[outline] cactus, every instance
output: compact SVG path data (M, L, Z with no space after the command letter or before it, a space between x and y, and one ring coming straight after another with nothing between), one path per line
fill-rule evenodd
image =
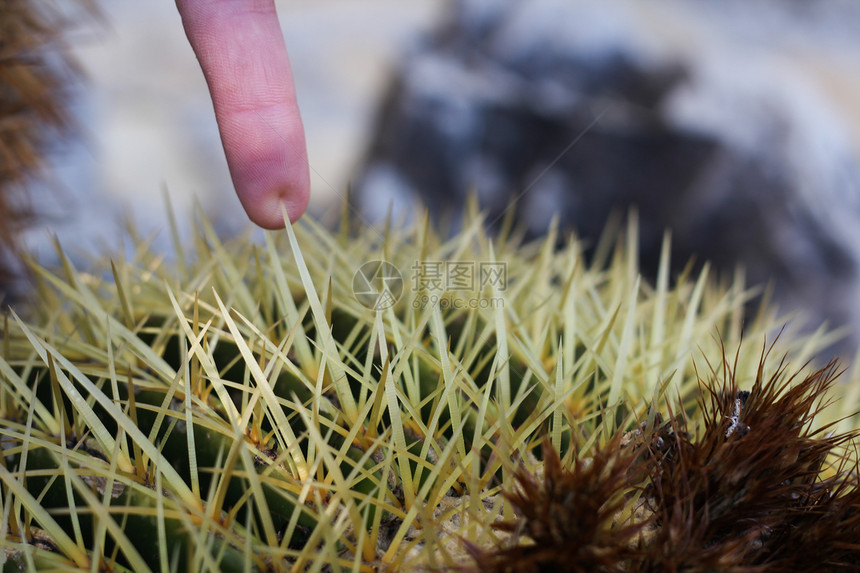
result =
M831 516L847 533L838 539L851 557L850 527L857 521L857 479L849 455L858 386L840 385L844 399L825 408L836 371L797 367L798 384L786 382L787 365L761 356L761 343L802 365L836 336L824 330L809 336L787 331L775 340L781 321L765 303L754 315L747 308L754 293L739 274L729 282L692 270L669 280L669 238L654 283L639 276L635 216L625 237L606 237L588 257L573 236L561 247L554 229L543 242L522 244L511 231L490 239L473 209L460 233L446 240L425 223L405 228L327 230L307 219L258 243L247 237L222 242L202 215L196 221L192 244L183 243L170 215L177 250L169 257L152 253L141 238L127 259L121 251L78 270L62 254L59 269L32 264L34 303L5 313L0 344L0 516L7 567L81 570L332 571L489 569L531 571L546 563L567 563L570 570L645 570L721 563L718 547L737 557L732 566L784 563L770 540L787 539L772 505L783 503L793 525ZM786 434L789 461L774 475L783 486L731 536L724 525L737 511L727 490L716 488L708 506L708 486L728 480L708 463L737 464L756 453L755 437L768 419L768 436ZM565 518L553 503L558 490L592 504L598 522L580 532L584 554L553 546L553 523L570 524L582 506ZM361 262L385 260L403 276L373 284L397 287L373 310L356 282ZM479 269L482 262L501 272L491 281L442 285L419 274L438 266ZM735 477L762 476L768 469L750 462ZM595 552L592 539L618 539L610 552ZM705 507L718 525L697 527L695 516ZM575 560L585 554L618 557L613 562ZM681 529L689 535L673 554Z

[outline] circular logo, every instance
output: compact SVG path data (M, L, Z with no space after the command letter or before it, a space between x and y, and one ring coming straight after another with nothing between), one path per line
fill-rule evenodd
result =
M403 292L403 278L398 268L388 262L376 260L365 263L357 270L353 278L353 293L358 301L367 308L378 311L392 307L399 299Z

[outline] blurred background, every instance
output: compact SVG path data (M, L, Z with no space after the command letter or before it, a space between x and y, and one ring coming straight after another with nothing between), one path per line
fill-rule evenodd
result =
M676 263L682 267L693 254L711 260L725 273L744 263L752 281L771 281L784 310L805 309L812 323L848 324L854 333L841 348L853 353L860 330L860 159L860 4L853 0L601 0L284 0L276 2L290 54L308 141L312 180L312 214L337 210L348 184L355 189L354 216L377 222L389 206L408 217L420 201L452 206L454 218L467 191L476 191L493 221L515 202L518 218L531 235L541 234L553 215L588 239L598 233L609 214L635 204L640 212L644 262L654 264L664 228L672 227ZM73 30L69 39L86 78L73 101L78 135L55 154L50 178L34 190L41 219L25 236L28 247L48 258L51 233L73 252L115 247L128 217L147 235L165 229L165 189L182 221L196 201L228 234L248 227L232 189L206 87L172 2L101 2L104 23ZM166 232L154 244L167 246Z

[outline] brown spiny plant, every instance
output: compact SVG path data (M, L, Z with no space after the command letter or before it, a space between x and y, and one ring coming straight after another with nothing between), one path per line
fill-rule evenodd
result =
M856 571L860 561L860 469L855 459L849 466L847 462L837 467L835 476L822 480L811 496L788 516L790 525L773 532L763 554L774 571L784 571L789 573L821 570L834 571Z
M47 153L54 142L70 127L67 86L78 71L63 41L63 30L85 13L91 13L92 5L86 0L63 4L49 0L4 0L0 5L0 300L10 281L17 234L33 219L33 213L24 190L36 174L44 168Z
M473 557L479 572L516 572L565 571L587 572L596 571L625 571L623 565L638 554L633 542L647 522L618 523L618 515L626 505L625 495L630 489L630 469L637 457L633 448L621 448L621 434L617 435L604 446L597 448L590 457L575 459L568 469L547 440L543 441L543 471L540 477L522 467L514 473L515 490L503 493L518 515L515 520L495 523L493 529L510 534L507 544L496 551L482 551L479 547L467 544L467 548Z
M794 372L785 358L767 375L769 348L764 349L749 390L741 390L736 378L738 355L732 364L723 353L722 362L700 385L699 416L688 407L669 412L665 423L658 412L619 440L617 436L585 457L581 452L569 469L563 467L556 452L544 446L545 469L542 476L521 470L516 473L516 488L505 493L517 517L493 527L512 535L491 550L468 547L479 570L522 573L544 571L733 571L737 572L852 571L860 561L860 473L850 445L859 432L835 432L837 422L815 425L815 418L831 404L830 394L840 371L835 360L812 372L806 366Z
M770 376L765 375L767 352L763 352L754 382L748 391L738 389L733 367L723 358L721 381L715 379L703 386L703 431L695 442L685 436L687 421L683 416L671 416L675 439L670 448L671 459L662 453L651 461L649 496L659 529L647 570L748 570L755 565L768 570L786 570L772 564L782 550L772 540L795 536L797 518L824 502L836 485L847 477L844 471L830 474L834 460L843 459L843 448L855 433L829 434L832 424L816 428L812 421L828 404L828 393L839 373L835 361L798 379L798 374L789 374L789 364L784 358Z

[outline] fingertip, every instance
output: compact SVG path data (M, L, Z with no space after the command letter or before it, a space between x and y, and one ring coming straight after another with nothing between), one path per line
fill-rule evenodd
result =
M310 194L307 188L291 188L281 187L267 192L264 196L255 198L247 203L243 200L243 205L250 220L257 225L268 230L279 230L285 227L284 211L286 213L291 223L295 223L306 211L309 201ZM240 199L243 197L240 191Z
M310 176L304 132L298 112L294 110L287 118L276 115L266 119L259 113L234 114L221 122L222 139L235 190L248 216L253 222L266 229L279 229L284 227L282 209L286 209L291 221L296 221L306 210L310 195Z

